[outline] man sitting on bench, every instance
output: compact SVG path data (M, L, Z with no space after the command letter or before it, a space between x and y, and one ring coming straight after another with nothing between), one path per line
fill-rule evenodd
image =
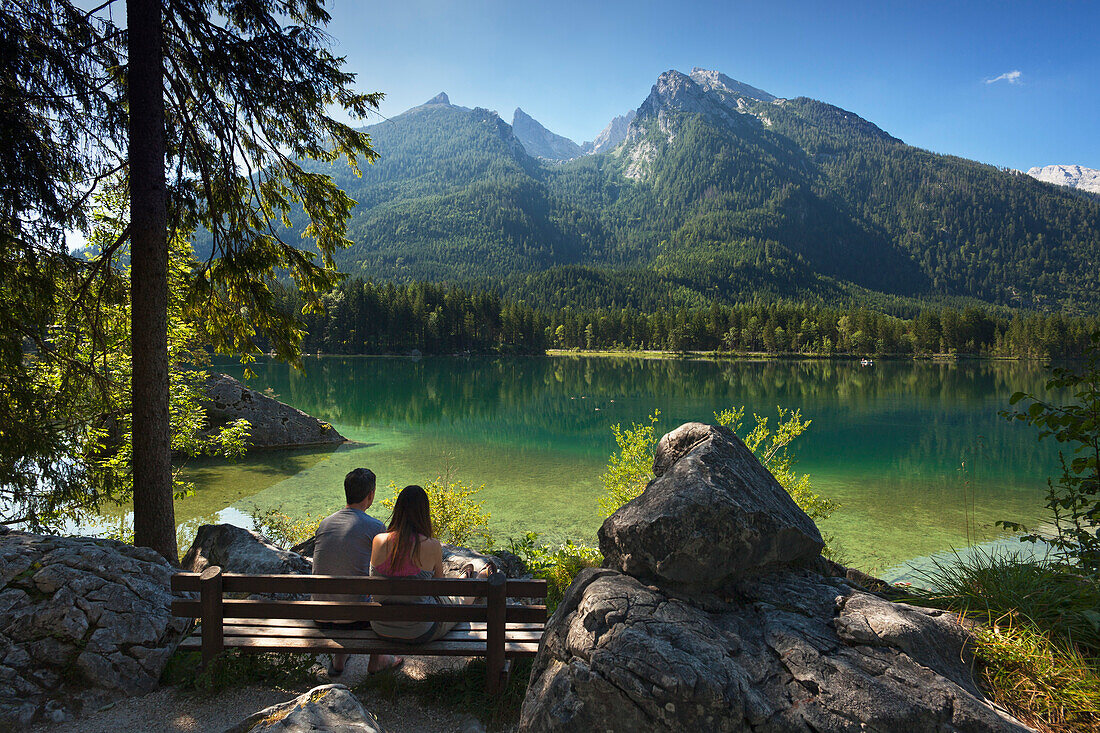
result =
M368 468L357 468L347 474L344 481L346 506L323 520L317 530L313 561L313 574L342 576L369 575L372 547L375 536L387 530L382 522L366 513L375 498L376 475ZM389 655L370 655L367 672L372 673L399 666L405 660ZM312 594L314 601L366 601L368 597L343 594ZM342 674L349 654L333 654L329 675L334 678ZM317 626L324 628L370 628L368 622L331 622L317 621Z

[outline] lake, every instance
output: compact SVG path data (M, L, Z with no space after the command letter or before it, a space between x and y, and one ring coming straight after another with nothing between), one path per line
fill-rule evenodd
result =
M822 526L846 562L870 571L887 569L909 559L998 538L997 519L1033 521L1041 517L1045 479L1057 465L1054 447L1036 442L1034 430L998 417L1015 390L1040 391L1046 375L1037 363L985 361L943 362L880 362L870 367L844 361L732 361L557 356L452 358L308 357L301 373L276 362L254 364L253 388L270 388L279 399L331 423L353 443L335 449L257 453L235 463L211 460L191 461L183 470L197 491L176 503L182 543L189 541L199 523L221 520L247 525L252 511L279 508L289 514L322 516L342 506L342 477L355 466L368 466L380 477L379 499L389 495L388 484L422 483L442 473L478 486L497 541L535 530L551 543L571 539L595 544L601 473L615 446L610 425L640 422L659 408L661 434L688 420L713 421L714 411L738 405L774 419L776 405L799 408L813 425L796 444L799 470L811 475L814 489L842 505ZM216 367L239 378L243 371L238 363ZM378 503L371 512L385 520L386 512Z

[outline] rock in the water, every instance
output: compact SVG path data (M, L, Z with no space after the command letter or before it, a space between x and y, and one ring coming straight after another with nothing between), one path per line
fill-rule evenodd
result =
M207 567L213 565L219 566L226 572L249 574L308 574L312 572L311 562L295 552L280 549L260 534L229 524L201 525L193 543L182 561L183 569L192 572L201 572Z
M654 466L655 478L640 495L607 519L599 531L599 543L607 565L637 577L657 579L687 590L713 590L741 578L798 564L816 558L823 547L821 535L813 522L733 432L723 427L689 422L664 436L658 446Z
M744 582L724 608L706 609L611 569L581 571L550 622L532 673L519 727L521 731L614 730L794 731L823 733L835 731L1028 731L982 699L970 679L964 633L950 614L886 602L850 586L841 578L827 578L808 570L786 571Z
M269 707L254 714L229 729L224 733L384 733L384 729L362 705L346 686L335 684L316 687L293 700Z
M155 689L165 664L190 622L170 614L170 577L176 571L156 552L105 539L44 536L12 531L0 535L0 730L25 728L34 720L57 722L116 700Z
M246 386L228 375L212 374L204 386L205 399L203 403L207 420L205 433L209 434L235 420L243 418L250 422L249 438L251 448L284 448L339 444L346 441L331 425Z

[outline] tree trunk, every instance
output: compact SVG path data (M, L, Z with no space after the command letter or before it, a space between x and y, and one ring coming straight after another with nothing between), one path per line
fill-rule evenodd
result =
M178 564L171 471L167 329L167 196L165 172L165 113L163 97L162 7L160 0L128 0L127 5L128 43L129 154L132 273L131 277L132 393L134 544L152 548L174 564Z

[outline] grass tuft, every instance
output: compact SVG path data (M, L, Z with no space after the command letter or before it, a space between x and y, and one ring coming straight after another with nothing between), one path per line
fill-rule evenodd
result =
M975 655L981 663L980 678L992 698L1021 720L1046 733L1100 733L1100 604L1100 583L1079 574L1074 568L1047 560L1032 560L1017 553L978 550L950 562L938 563L920 579L926 588L910 588L910 602L954 611L979 624L975 631Z

